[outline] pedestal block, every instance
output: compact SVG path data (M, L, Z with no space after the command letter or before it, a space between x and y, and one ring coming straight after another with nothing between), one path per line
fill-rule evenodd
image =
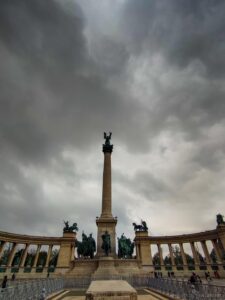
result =
M98 267L96 271L94 273L92 277L93 279L96 278L109 278L116 275L119 275L115 267L115 260L111 257L100 257L98 260Z
M95 280L97 281L92 281L86 293L86 300L137 300L137 292L132 286L128 284L128 282L121 280Z

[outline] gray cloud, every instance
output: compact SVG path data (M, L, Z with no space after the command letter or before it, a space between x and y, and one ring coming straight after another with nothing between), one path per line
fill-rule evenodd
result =
M224 115L225 111L224 96L224 2L218 1L117 1L96 7L96 1L1 1L0 6L0 106L0 154L1 160L0 183L1 196L0 227L5 230L13 231L17 223L17 232L61 234L62 219L77 220L80 228L88 232L95 232L94 218L100 214L102 158L101 149L103 131L112 129L115 148L113 155L113 201L114 213L119 216L118 232L131 232L131 221L142 217L151 220L154 232L163 232L163 226L156 228L156 217L163 203L165 209L164 218L173 218L173 226L187 231L204 228L203 220L198 224L198 215L193 213L189 207L204 211L206 223L212 225L215 213L225 210L220 198L225 191L221 180L224 176ZM192 226L187 223L189 218L193 218ZM177 224L185 219L183 226ZM171 206L176 207L172 212Z

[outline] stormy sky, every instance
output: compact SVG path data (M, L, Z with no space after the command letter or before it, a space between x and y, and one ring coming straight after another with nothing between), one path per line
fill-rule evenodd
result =
M152 235L168 235L202 231L216 228L216 213L225 214L225 29L225 2L221 0L77 0L0 0L0 230L25 234L62 236L63 220L78 223L79 230L96 235L95 217L100 215L101 203L103 160L102 145L104 131L112 131L112 142L114 146L112 157L112 184L113 214L118 217L117 236L124 232L126 236L133 237L132 222L140 223L141 219L146 220Z

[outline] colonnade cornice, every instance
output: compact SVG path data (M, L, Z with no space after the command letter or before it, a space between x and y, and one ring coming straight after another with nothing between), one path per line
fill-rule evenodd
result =
M6 232L0 231L0 240L6 242L10 242L20 244L32 244L39 245L37 244L46 245L59 245L63 243L73 243L74 241L74 239L70 237L53 237L39 236L35 236L19 234Z
M150 243L159 243L163 244L164 243L168 244L171 243L171 244L178 243L184 243L209 240L217 239L218 237L218 230L216 229L214 230L206 231L197 233L187 234L178 235L170 236L149 236L148 239Z
M218 229L219 228L202 232L187 234L168 236L144 236L136 235L134 240L136 244L140 243L141 242L147 242L150 244L170 244L183 243L198 242L218 239L223 231L224 231L225 234L225 228L221 230L221 229L222 228Z

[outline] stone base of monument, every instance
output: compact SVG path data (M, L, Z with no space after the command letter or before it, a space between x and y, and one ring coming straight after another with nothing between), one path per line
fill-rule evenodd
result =
M109 278L114 276L119 275L115 267L115 261L113 257L100 257L98 260L98 267L97 269L92 276L93 279L102 278Z
M125 281L121 280L95 280L97 281L92 281L87 291L86 292L86 300L137 300L137 291Z

